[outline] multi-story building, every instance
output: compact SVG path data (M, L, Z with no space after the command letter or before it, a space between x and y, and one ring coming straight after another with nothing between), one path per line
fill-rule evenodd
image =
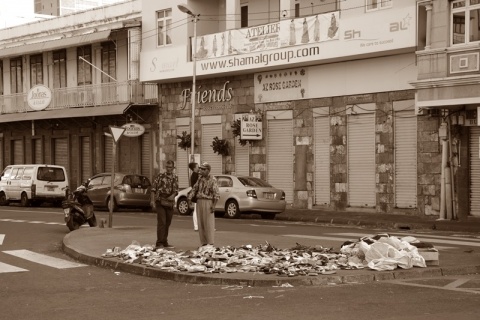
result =
M86 10L101 6L104 6L129 0L34 0L35 13L38 13L56 16L64 15L74 13L79 11Z
M0 30L0 167L4 168L7 164L42 163L63 165L68 169L71 185L76 186L94 174L105 171L110 173L115 162L117 171L141 173L151 177L153 173L153 158L156 152L154 140L158 116L158 90L156 84L140 83L138 78L141 37L141 0L136 0L93 9L51 19ZM145 133L139 136L123 136L115 146L109 134L111 126L119 126L135 123L145 128ZM117 159L112 159L114 145Z
M412 84L416 90L416 103L418 114L436 117L437 121L431 128L432 143L424 147L435 151L438 155L429 159L442 173L438 181L430 181L437 186L441 186L446 202L440 202L440 206L445 206L446 218L457 215L461 217L480 217L480 164L479 147L480 129L478 120L480 100L480 75L479 62L480 52L478 48L480 41L480 0L446 0L424 1L418 0L418 4L422 9L424 44L417 52L418 78ZM425 177L419 176L419 182Z
M186 3L187 10L179 7L180 1L167 0L160 2L143 1L142 14L143 34L141 58L141 81L159 82L162 115L160 132L162 159L176 160L181 186L188 186L188 149L179 148L177 137L190 132L194 121L195 153L212 164L213 173L249 174L267 180L273 185L285 189L287 202L298 208L325 207L340 210L369 210L378 212L438 215L440 198L439 169L431 163L440 156L437 125L438 119L429 115L419 116L415 114L415 87L411 84L417 80L417 52L425 36L417 30L417 14L422 20L427 11L414 0L295 1L191 0ZM212 147L215 136L229 144L229 152L219 156ZM248 143L243 145L236 134L250 121L254 137L243 137ZM190 98L193 75L196 80L195 115L191 115Z

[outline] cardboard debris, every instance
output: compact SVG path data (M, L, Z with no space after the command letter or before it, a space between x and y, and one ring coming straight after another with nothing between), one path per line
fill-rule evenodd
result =
M288 249L279 249L274 247L267 242L259 246L245 245L238 247L228 246L224 247L204 246L192 251L177 252L165 249L156 249L151 245L142 246L136 241L123 250L118 247L106 250L102 257L121 259L126 263L136 263L171 272L210 273L258 272L286 277L303 276L313 276L333 274L339 269L362 269L367 267L374 270L392 270L398 267L406 269L414 267L426 267L425 259L422 254L433 252L434 248L422 249L418 249L409 242L419 241L412 237L402 240L384 233L373 237L363 237L356 241L347 241L342 246L340 252L335 252L330 248L325 248L321 246L305 246L297 243L295 247Z

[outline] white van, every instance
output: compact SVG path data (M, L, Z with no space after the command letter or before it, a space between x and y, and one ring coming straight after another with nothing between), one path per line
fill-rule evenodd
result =
M0 205L7 205L11 202L20 202L21 206L37 206L44 202L52 202L59 205L65 197L65 189L68 185L68 179L66 170L63 166L40 164L25 164L23 165L9 165L3 171L0 176Z

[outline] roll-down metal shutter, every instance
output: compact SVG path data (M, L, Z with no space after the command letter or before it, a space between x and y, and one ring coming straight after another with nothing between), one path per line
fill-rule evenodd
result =
M350 206L374 207L376 203L375 182L375 113L364 113L357 115L348 115L347 121L348 147L348 202Z
M151 144L151 137L150 132L145 132L144 134L140 136L141 146L141 159L140 157L141 166L140 171L141 169L141 174L151 178L151 149L152 151Z
M24 162L24 157L23 140L18 139L16 140L12 140L12 144L13 154L12 164L23 164Z
M33 155L33 163L36 164L42 164L43 162L42 151L43 149L42 144L42 140L40 139L32 139Z
M315 161L315 204L318 205L330 204L330 131L329 116L321 116L314 119L314 139Z
M248 176L250 172L249 171L249 152L250 146L248 142L245 146L241 145L238 138L236 136L234 146L235 144L235 174L238 175L244 175Z
M480 132L480 127L470 127L470 137L469 141L470 159L470 215L475 216L480 216L480 158L479 154Z
M222 124L221 123L217 124L202 124L202 131L201 162L208 162L211 166L211 173L215 175L216 174L223 174L222 161L222 156L214 153L213 148L211 146L213 142L214 137L219 137L217 138L222 139Z
M267 147L267 180L272 186L284 190L286 197L286 201L293 204L294 194L293 159L293 134L292 119L282 119L280 120L268 120Z
M104 172L108 172L108 173L112 172L112 156L113 146L113 142L112 138L108 136L104 136Z
M67 138L55 138L54 140L53 138L54 154L54 164L57 165L64 166L66 169L67 173L70 173L69 168L69 163L68 142Z
M185 150L179 147L178 146L179 139L177 139L176 154L176 172L178 176L179 182L179 188L185 188L189 186L189 177L190 175L188 167L189 160L188 157L189 149ZM182 136L183 132L190 133L190 126L176 126L176 134Z
M83 182L85 181L93 175L92 170L91 159L91 150L90 137L88 136L84 136L80 138L81 150L81 181Z
M416 127L417 119L412 110L407 111L395 112L394 124L395 144L395 207L400 208L416 208L417 183L417 125Z

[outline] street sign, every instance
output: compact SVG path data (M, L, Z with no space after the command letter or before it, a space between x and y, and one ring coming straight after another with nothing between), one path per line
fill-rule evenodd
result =
M262 123L261 121L257 121L257 116L253 114L248 114L250 115L243 116L241 122L241 134L240 139L245 140L263 140Z
M125 128L122 128L113 126L109 126L109 128L115 143L119 140L125 131Z
M137 137L142 135L145 131L144 125L143 127L142 125L135 123L128 123L124 125L121 127L125 129L124 136L129 137Z

